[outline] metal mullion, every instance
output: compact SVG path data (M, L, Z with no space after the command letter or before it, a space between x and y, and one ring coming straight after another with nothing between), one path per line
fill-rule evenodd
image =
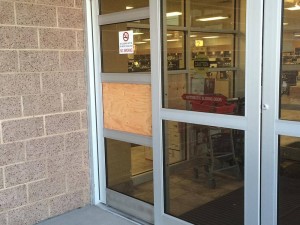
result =
M300 122L293 121L277 120L275 123L275 129L276 135L283 135L287 136L300 137Z
M148 24L143 24L130 22L128 24L127 22L127 27L134 28L146 29L150 29L150 25Z
M99 75L101 70L101 56L100 52L101 46L100 38L101 34L97 21L99 13L99 1L86 1L87 15L87 34L88 32L87 44L89 63L88 62L89 70L88 84L89 98L89 131L91 154L91 159L93 168L92 170L93 176L91 184L92 184L93 204L106 203L106 172L105 151L103 133L103 107L101 94L102 92L101 79Z
M104 25L118 23L123 23L123 22L139 20L145 19L149 19L150 17L149 7L145 7L143 8L133 9L124 11L107 14L101 15L98 16L98 19L99 25Z
M251 1L246 1L246 43L245 50L246 54L245 63L245 116L247 120L247 128L245 134L245 162L244 203L245 208L244 211L244 220L246 225L260 224L260 219L261 213L260 209L261 175L261 111L260 107L261 103L261 87L262 65L262 58L263 48L262 44L263 34L263 7L264 1L258 0L253 0Z
M137 84L151 84L151 73L145 72L147 73L101 73L101 79L103 83L118 83Z
M264 36L263 40L264 46L264 56L263 60L264 64L263 69L263 93L262 104L268 105L268 109L262 111L262 155L261 196L261 225L272 225L277 224L277 216L278 174L278 136L276 133L276 129L284 128L280 126L276 128L281 123L277 123L279 112L279 78L280 74L281 50L282 8L282 0L265 0L264 21Z
M239 116L221 114L207 113L202 112L188 111L169 109L162 109L161 112L161 119L164 120L168 120L181 122L195 124L210 126L215 126L234 129L243 130L247 130L247 120L245 117Z
M218 30L210 29L196 28L194 27L189 29L191 30L189 31L194 32L210 33L226 34L236 34L240 33L236 30Z
M151 18L150 16L150 28L151 50L151 73L152 95L152 115L153 145L153 179L154 195L154 224L163 224L162 217L164 210L163 179L164 179L162 171L163 171L163 155L162 148L163 150L162 139L162 123L160 117L160 110L162 106L162 85L161 87L162 63L161 61L162 57L162 52L161 33L162 35L161 26L161 9L160 0L154 0L150 1L149 0Z
M186 31L189 29L187 27L179 26L167 26L167 30L170 31Z

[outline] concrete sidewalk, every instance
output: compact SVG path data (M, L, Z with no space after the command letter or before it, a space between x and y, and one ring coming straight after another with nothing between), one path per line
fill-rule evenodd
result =
M109 211L103 207L92 206L88 206L83 208L74 210L70 212L64 214L47 220L39 223L36 225L139 225L142 223L139 223L132 221L113 212Z

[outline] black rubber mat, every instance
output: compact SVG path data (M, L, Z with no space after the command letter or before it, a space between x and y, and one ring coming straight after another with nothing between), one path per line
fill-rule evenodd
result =
M196 225L244 225L244 200L243 202L244 194L244 189L240 188L220 198L187 212L180 216L180 218ZM280 179L279 194L279 214L278 225L300 225L300 179L296 179L284 177L281 177Z

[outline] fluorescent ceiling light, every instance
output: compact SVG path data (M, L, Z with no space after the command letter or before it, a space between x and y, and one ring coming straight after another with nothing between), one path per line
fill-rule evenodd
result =
M196 19L196 21L200 21L204 22L209 21L222 20L230 18L227 16L215 16L217 17L212 17L202 18Z
M172 34L167 34L167 37L174 35Z
M143 41L150 41L150 39L143 39Z
M284 26L288 25L288 23L283 23Z
M296 37L300 37L300 33L294 33L295 38Z
M170 12L165 14L167 15L165 16L170 17L179 16L183 14L180 12Z
M219 36L207 36L205 37L201 37L205 39L210 39L219 38Z
M141 35L145 33L140 32L136 32L132 34L135 35Z
M126 6L126 10L133 9L135 7L131 6Z
M191 38L197 37L197 35L190 35Z
M300 7L297 3L295 6L287 8L284 9L294 11L296 10L300 10Z
M134 42L134 44L144 44L148 42L139 41L141 42Z
M170 42L175 42L181 40L179 39L170 39L166 41Z

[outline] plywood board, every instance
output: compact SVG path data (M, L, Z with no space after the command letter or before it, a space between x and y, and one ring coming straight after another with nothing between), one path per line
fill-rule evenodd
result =
M116 130L121 131L148 136L152 136L152 129L151 94L151 85L131 84L107 83L103 83L103 96L104 118L104 127L108 129Z

